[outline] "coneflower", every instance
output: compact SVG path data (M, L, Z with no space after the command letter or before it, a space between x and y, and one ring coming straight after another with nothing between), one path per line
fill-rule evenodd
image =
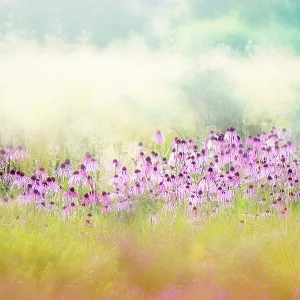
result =
M16 147L18 148L14 150L11 155L11 159L12 161L23 160L29 157L28 156L28 155L23 147L23 146L19 145L21 146Z
M155 136L155 140L156 144L160 145L164 143L165 139L161 131L159 130L157 130Z
M71 187L68 192L65 192L64 195L67 203L70 203L74 201L78 198L78 193L76 192L74 187Z

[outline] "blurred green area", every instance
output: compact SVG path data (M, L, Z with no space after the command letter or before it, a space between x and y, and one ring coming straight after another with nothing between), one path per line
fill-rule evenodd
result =
M276 218L264 219L245 219L245 227L240 227L241 214L247 211L253 214L256 209L251 202L238 204L232 209L224 209L216 219L194 222L189 219L184 209L178 211L176 215L159 213L159 224L152 225L147 221L153 210L160 211L159 207L152 206L151 210L147 209L147 199L140 199L141 203L136 214L126 216L116 212L108 215L99 214L97 210L93 211L92 227L84 226L84 217L89 211L77 212L76 219L62 221L57 213L52 215L31 210L27 211L18 206L0 207L0 267L1 299L34 299L43 295L44 299L54 299L59 296L68 299L121 299L137 299L141 296L145 299L168 299L155 297L173 286L190 299L199 299L199 294L208 299L214 299L215 292L228 292L231 299L263 299L263 297L276 297L280 299L292 299L295 290L300 284L299 280L300 264L296 254L300 249L300 243L298 238L299 222L299 208L291 206L292 217L280 221Z
M219 49L227 49L229 57L239 60L231 63L240 63L240 69L261 51L273 49L279 53L284 49L288 49L294 56L286 64L298 59L300 40L299 32L300 6L299 1L279 1L275 0L253 1L226 0L180 1L163 0L157 1L99 1L49 1L17 0L0 2L0 27L1 47L14 42L14 32L25 41L34 41L38 43L37 54L52 38L68 45L79 45L86 44L96 48L96 51L104 51L114 44L129 41L133 37L140 37L154 58L157 53L181 55L196 66L191 74L182 73L179 81L162 77L160 81L168 80L173 84L174 98L172 103L159 105L167 97L173 96L162 94L159 100L153 99L153 105L144 101L146 97L145 91L135 94L131 92L118 95L118 101L107 109L94 105L103 92L95 93L97 82L97 69L84 68L84 62L73 70L76 77L81 71L90 78L72 77L67 72L59 83L51 80L52 73L42 81L43 85L38 87L28 65L29 78L33 81L28 81L27 86L32 85L32 93L27 95L26 101L32 97L34 101L23 115L29 115L35 110L35 117L25 119L26 124L34 118L41 128L47 123L52 132L60 131L62 136L68 136L66 126L61 125L67 123L71 131L91 132L91 127L102 134L114 127L116 140L127 134L131 139L139 134L135 128L144 128L141 136L146 135L160 127L166 131L175 126L177 131L191 131L198 133L211 127L224 130L229 126L234 126L250 134L269 127L275 123L273 115L279 109L282 113L282 107L273 106L272 95L263 100L264 106L251 118L254 106L247 106L248 97L247 92L237 92L242 82L249 91L253 78L247 78L237 83L238 77L232 78L230 71L218 66L203 70L197 67L197 59L200 54L213 52ZM299 104L298 91L294 81L299 85L299 76L295 74L296 78L285 84L286 92L292 91L293 100L290 93L286 99L278 99L283 103L287 100L286 114L295 109L289 103ZM22 121L13 115L15 104L9 107L13 113L7 112L1 116L1 124L6 125L10 121L23 127ZM265 71L266 76L273 76L270 72L280 73L281 66L279 62L276 68ZM11 100L14 94L12 90L3 95L3 102ZM46 85L57 94L48 95L41 101L43 91L47 93ZM290 119L287 123L276 121L281 126L294 126ZM52 100L56 98L54 109L44 104ZM266 94L263 81L257 88L261 88L261 95ZM50 57L57 69L61 73L59 62ZM8 83L12 85L20 83L13 76ZM114 116L115 121L113 125L108 121L108 115ZM120 43L115 48L125 53ZM53 52L62 50L55 44ZM279 60L276 56L271 58L274 63ZM281 77L288 76L288 71L284 71ZM158 86L151 83L149 90ZM121 102L125 105L118 109ZM213 62L213 56L207 58ZM114 87L118 90L118 81ZM60 61L67 61L67 56ZM44 135L52 135L47 131ZM45 70L50 67L45 64ZM92 80L94 85L88 85ZM96 73L91 76L88 72ZM91 53L92 60L95 53ZM257 78L256 86L260 82ZM158 76L160 71L158 63ZM251 68L246 71L251 73ZM80 61L81 55L76 61Z
M151 27L152 19L159 15L168 11L172 29L178 32L185 28L192 30L191 35L194 39L198 38L193 29L209 29L206 33L205 46L211 46L220 43L225 43L240 51L244 52L249 40L260 43L264 42L278 44L286 43L293 46L298 52L299 48L300 5L298 0L266 0L260 1L243 0L245 1L231 0L173 1L169 0L149 1L136 1L132 0L120 1L111 1L107 0L101 1L88 0L84 1L76 0L51 1L17 0L13 1L0 1L0 17L3 32L12 28L25 31L36 36L40 42L44 42L47 34L56 33L61 33L68 43L77 43L79 37L83 31L92 34L91 42L100 47L104 47L116 39L127 39L133 32L145 37L148 42L154 46L157 41L157 36ZM201 30L196 32L201 35Z

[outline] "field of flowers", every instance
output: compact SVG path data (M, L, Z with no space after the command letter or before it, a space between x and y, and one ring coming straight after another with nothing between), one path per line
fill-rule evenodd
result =
M119 151L118 156L110 160L105 159L104 151L91 143L87 149L77 145L78 150L69 145L54 151L42 152L42 146L1 144L0 156L0 299L175 299L300 299L300 241L299 237L300 225L299 203L300 195L300 162L297 148L289 139L288 130L275 128L244 140L232 126L224 133L211 131L203 141L166 136L158 130L152 139L147 138L128 151Z

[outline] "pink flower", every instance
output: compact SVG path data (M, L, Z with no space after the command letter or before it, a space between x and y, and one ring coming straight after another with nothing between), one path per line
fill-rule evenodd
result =
M17 171L13 177L13 180L11 184L11 190L15 188L20 189L25 187L30 181L30 179L29 178L25 176L23 172Z
M36 171L34 175L42 181L45 181L48 177L48 176L44 168L40 168L40 169Z
M88 219L93 219L93 217L92 213L89 213L83 218Z
M37 208L43 210L47 211L48 209L48 207L45 201L40 202L37 206Z
M73 202L78 196L78 195L75 190L74 187L71 187L69 191L64 193L64 195L66 199L67 203Z
M136 148L138 152L141 152L144 148L144 146L142 142L139 142L137 148Z
M107 169L110 171L114 171L115 175L117 171L121 171L123 166L117 159L113 159L112 163L109 165Z
M74 171L72 175L69 179L68 181L68 185L71 187L80 186L84 186L86 183L86 178L78 171Z
M119 202L115 204L115 209L118 211L122 211L126 210L127 206L128 206L128 202L125 200L120 200Z
M70 209L69 211L65 205L62 209L61 214L63 220L67 220L65 219L70 217Z
M88 152L87 152L84 157L83 160L82 164L83 163L84 165L88 165L86 164L90 163L91 159L92 159L92 155Z
M287 208L284 208L281 212L280 216L278 217L281 219L285 219L290 216L290 213Z
M95 158L92 157L90 161L86 163L86 168L88 172L95 172L99 170L100 168L98 163Z
M49 192L51 192L58 193L61 189L61 188L57 182L56 181L54 177L48 177L46 181L48 185L47 188Z
M102 195L100 200L100 204L101 203L104 205L106 205L110 203L110 194L104 191L103 190Z
M93 224L88 218L84 223L83 225L89 227L93 227Z
M241 220L239 224L240 227L245 227L245 221L243 220Z
M160 145L164 143L165 140L163 135L160 130L157 130L155 137L155 140L156 144Z
M73 211L74 212L79 209L75 204L73 201L69 206L64 206L61 213L62 215L62 219L65 220L67 218L71 218L73 214L74 217Z
M90 203L94 204L95 203L100 203L101 201L101 199L97 191L96 190L92 190L89 194L89 197Z
M111 206L109 205L104 205L103 209L102 207L102 212L104 213L108 213L113 211Z
M95 185L94 181L92 177L93 176L88 175L87 177L86 184L88 187L93 188Z
M82 200L80 200L81 205L82 204L86 204L84 205L89 204L91 203L91 202L89 198L89 194L87 193L86 192Z
M120 177L120 181L124 183L125 184L127 184L129 182L130 178L129 173L128 175L127 168L125 167L123 167L121 173Z
M227 142L231 145L237 140L237 134L235 128L231 127L232 128L228 128L225 134L224 139Z
M7 153L5 149L1 149L3 150L0 150L0 167L1 169L5 168L8 163L10 159L10 157L9 153Z
M11 181L15 178L16 172L13 168L11 171L4 176L3 180L6 185L7 183L7 185L11 183Z
M18 146L16 150L15 150L11 156L11 160L15 161L18 160L23 160L27 158L28 158L28 154L27 154L22 146Z
M131 178L131 180L137 182L135 181L140 181L142 178L143 177L141 171L138 169L136 169L132 175Z
M59 167L56 172L56 175L59 177L70 177L72 174L72 169L70 165L71 164L61 163Z
M118 174L116 174L112 177L114 178L112 178L108 181L108 185L117 187L118 186L120 185L121 181Z
M81 177L83 178L87 178L88 175L87 174L86 166L83 164L81 164L79 174L80 172Z
M153 167L150 173L150 177L151 181L155 184L159 184L157 183L161 182L162 178L159 171L158 171L157 167Z
M18 196L17 199L19 205L23 205L30 204L33 202L33 198L30 194L26 194L24 192L23 194Z
M57 207L53 201L50 202L48 207L49 211L53 211L57 210Z

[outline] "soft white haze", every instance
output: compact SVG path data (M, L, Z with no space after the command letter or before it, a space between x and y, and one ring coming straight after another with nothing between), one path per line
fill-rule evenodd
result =
M195 130L195 124L207 125L204 121L211 94L218 92L216 98L226 94L227 99L234 99L234 103L239 103L244 110L243 115L249 123L260 123L272 119L276 112L287 112L293 109L292 105L297 97L297 88L300 81L300 62L298 54L286 41L281 43L274 37L274 32L279 28L274 22L273 27L264 27L252 34L258 39L255 45L248 42L249 51L245 54L234 51L234 47L215 42L226 32L237 35L241 32L251 34L247 24L234 10L226 12L227 6L222 6L220 17L215 19L205 16L195 20L191 4L185 1L178 2L162 1L152 5L138 1L129 1L129 8L118 6L118 12L128 9L129 18L132 22L138 17L146 22L141 32L130 31L121 38L106 36L106 44L98 47L91 41L93 34L83 30L76 43L67 42L63 30L63 18L53 23L54 32L45 35L45 43L37 42L35 38L12 28L13 16L11 23L3 23L7 31L2 37L0 43L0 83L1 125L9 128L24 129L28 132L49 134L58 132L77 131L86 133L98 132L106 136L121 138L125 136L143 136L160 129L167 131ZM213 71L219 71L226 80L222 81L209 76L205 84L197 82L197 76L203 78ZM103 7L99 6L97 13L103 13L112 9L107 2ZM212 6L203 1L208 16L214 11ZM150 33L160 42L153 46L149 37ZM221 113L226 114L232 103L228 101L228 107L223 107ZM106 24L103 18L99 20L99 31ZM268 44L263 36L271 40L273 44ZM287 31L286 38L294 31ZM188 86L190 91L182 88Z

